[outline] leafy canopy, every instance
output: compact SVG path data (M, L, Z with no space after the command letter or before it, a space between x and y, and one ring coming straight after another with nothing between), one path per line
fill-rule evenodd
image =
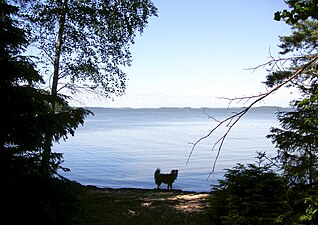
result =
M282 128L272 128L268 137L272 139L277 148L278 153L277 158L282 164L282 168L286 176L290 177L290 182L294 184L312 184L317 183L318 169L318 148L317 144L318 130L318 66L317 62L314 62L296 78L292 80L290 86L296 87L301 95L301 99L296 99L290 104L295 110L291 112L279 113L277 116ZM268 74L266 83L270 88L280 83L287 79L297 70L302 67L318 54L318 20L306 19L308 20L298 22L292 25L292 35L280 37L281 42L280 46L282 50L280 54L285 55L287 54L292 55L291 60L291 64L283 69L278 69Z
M53 101L57 101L59 108L53 113L51 103L53 99L49 92L39 88L40 84L44 82L43 79L35 68L35 64L27 57L20 55L28 43L24 30L17 27L17 22L11 18L18 13L18 8L7 4L1 0L1 28L0 65L4 72L1 77L0 82L0 98L2 106L2 114L5 119L0 128L0 142L1 154L8 154L12 157L29 157L29 161L38 166L38 161L42 151L45 146L45 138L49 136L53 141L57 141L62 138L66 139L69 134L73 135L76 128L81 124L83 124L85 116L90 112L80 108L71 108L62 96L55 97ZM53 154L51 158L51 173L55 173L61 158L60 154Z
M282 112L277 115L281 127L272 128L268 137L271 138L277 149L277 155L276 160L281 164L281 168L284 175L288 180L289 184L295 189L292 206L294 210L294 215L298 222L309 224L317 224L318 220L317 202L318 168L318 82L318 64L316 59L318 54L318 1L314 0L295 0L291 1L286 1L292 10L284 10L275 14L275 20L284 20L293 27L291 35L280 37L282 50L280 54L286 56L290 64L269 73L266 83L269 87L273 87L287 79L299 69L304 68L303 72L290 82L290 86L296 87L301 96L290 103L294 111L288 112ZM310 66L306 66L310 61Z
M24 13L27 22L33 37L32 41L41 51L43 67L47 69L48 73L52 72L52 68L57 52L56 45L61 43L61 57L59 71L60 89L67 88L76 91L84 89L98 92L109 97L113 95L122 95L126 87L126 74L121 70L125 66L130 66L132 61L130 49L130 44L133 44L137 32L142 33L144 28L147 24L150 16L157 16L157 9L150 0L88 0L84 1L80 0L59 0L55 1L47 0L29 0L27 5L23 5ZM61 31L63 31L60 41L58 37ZM63 14L65 17L65 21L61 20Z
M40 159L44 144L44 138L49 135L53 136L53 140L65 139L70 132L72 134L88 112L82 109L73 109L68 106L63 98L57 97L60 108L54 115L50 104L52 100L51 94L37 87L43 80L30 59L21 55L28 44L26 32L18 27L18 23L13 18L18 14L18 8L8 4L4 0L0 0L0 65L3 71L0 78L0 99L2 107L2 123L0 127L0 186L4 194L1 199L2 207L2 220L12 224L71 224L71 216L78 206L78 198L77 185L64 179L53 176L43 176L40 167ZM55 175L61 163L61 154L54 153L50 155L50 175Z
M278 21L280 20L284 20L289 24L294 24L300 21L301 20L314 19L318 19L318 1L316 0L285 0L285 2L291 9L290 11L286 9L285 10L276 12L274 16L274 19Z

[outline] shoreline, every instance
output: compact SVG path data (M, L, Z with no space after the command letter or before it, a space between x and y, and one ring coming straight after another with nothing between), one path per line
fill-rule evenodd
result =
M122 187L116 188L104 186L93 185L87 184L88 185L80 184L83 187L100 189L111 190L133 191L148 191L167 192L174 192L179 193L198 194L210 194L213 192L211 191L193 191L178 189L167 189L163 188L159 189L155 188L145 188L127 187Z
M178 190L156 189L128 188L117 188L99 187L91 185L81 185L82 191L81 201L84 206L83 217L81 221L88 225L117 224L145 224L149 225L164 224L209 224L210 218L208 214L211 192L202 193Z

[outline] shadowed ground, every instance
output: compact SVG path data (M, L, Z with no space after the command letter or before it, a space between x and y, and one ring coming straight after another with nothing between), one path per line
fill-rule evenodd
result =
M207 210L209 205L209 193L203 193L185 192L178 190L170 190L132 189L127 188L121 189L98 188L90 186L86 186L82 197L83 205L84 205L82 218L81 220L86 224L94 225L131 224L147 225L172 224L209 224L209 218L207 214Z

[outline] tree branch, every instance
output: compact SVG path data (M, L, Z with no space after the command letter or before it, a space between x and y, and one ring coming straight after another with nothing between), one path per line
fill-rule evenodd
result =
M299 69L291 76L283 82L265 93L261 93L257 95L247 97L235 98L223 98L232 102L236 100L246 100L246 102L251 101L249 100L256 99L242 110L239 112L221 121L216 120L214 117L209 116L209 118L213 118L218 124L206 135L198 139L196 142L192 143L193 146L191 150L187 159L186 165L188 164L195 148L200 142L206 139L211 136L211 134L224 124L228 127L224 135L215 142L212 148L213 151L218 144L218 150L213 165L212 170L209 175L208 178L214 173L216 165L218 159L225 140L228 135L234 126L252 107L257 103L263 100L268 96L272 94L285 85L290 82L294 79L299 75L318 59L318 54L307 63ZM262 66L267 64L263 64Z

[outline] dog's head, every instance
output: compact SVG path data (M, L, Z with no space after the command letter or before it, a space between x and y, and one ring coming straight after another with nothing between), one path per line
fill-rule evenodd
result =
M178 174L178 170L177 169L175 170L171 170L171 173L174 177L174 179L177 179Z

